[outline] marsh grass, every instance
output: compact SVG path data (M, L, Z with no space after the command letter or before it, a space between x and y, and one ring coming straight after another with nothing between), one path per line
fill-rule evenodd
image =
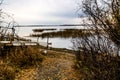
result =
M51 31L58 30L53 28L51 29L33 29L33 32L40 32L47 31Z
M89 36L89 32L88 34L89 31L81 29L67 29L63 30L55 32L50 32L39 34L32 34L29 36L34 37L39 37L44 38L48 37L52 38L56 37L63 38L72 38L81 37L86 35ZM77 34L77 35L76 36L76 34Z

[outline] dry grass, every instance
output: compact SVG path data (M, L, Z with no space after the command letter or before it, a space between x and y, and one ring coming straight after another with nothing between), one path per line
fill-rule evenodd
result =
M79 78L78 79L79 75L78 77L77 72L74 68L74 64L75 56L72 54L67 53L63 52L58 51L60 52L49 50L48 49L48 54L46 55L46 59L43 61L42 66L41 65L38 69L38 80L40 79L43 80L78 80Z
M26 47L10 47L10 50L9 51L5 51L4 54L5 54L3 58L3 56L0 56L0 80L14 80L17 73L18 73L24 69L26 69L30 67L32 68L32 67L40 65L44 58L43 54L42 56L39 50L39 48L35 47L28 46Z
M74 68L74 64L75 56L73 54L69 54L64 52L49 50L48 49L48 54L46 55L46 59L44 60L40 66L36 67L32 68L34 67L27 69L25 69L19 72L16 77L16 80L79 80L78 76L79 77L80 76ZM40 50L43 51L43 49Z
M8 64L0 64L0 80L14 80L15 76L15 72L13 68L12 67L7 65Z
M10 60L10 61L13 65L21 68L22 67L28 67L33 65L37 65L39 63L43 61L44 57L44 56L40 54L42 53L40 53L38 48L32 47L25 47L23 48L17 48L11 51L11 52L8 56L8 60Z

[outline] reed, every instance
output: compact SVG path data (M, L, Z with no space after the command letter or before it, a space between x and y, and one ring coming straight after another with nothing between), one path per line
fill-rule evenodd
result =
M29 36L34 37L40 37L44 38L48 37L52 38L56 37L65 38L72 38L81 37L85 35L88 35L89 37L89 32L86 32L81 29L67 29L63 30L55 32L51 32L39 34L32 34Z
M52 29L33 29L33 32L39 32L48 31L52 31L57 29L54 28L50 28Z

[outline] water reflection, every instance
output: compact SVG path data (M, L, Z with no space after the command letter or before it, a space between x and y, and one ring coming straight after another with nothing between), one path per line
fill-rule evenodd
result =
M57 48L61 48L72 49L72 41L71 43L72 38L65 38L67 39L59 38L50 38L49 41L49 43L53 43L49 46L52 47ZM40 45L45 46L47 46L47 38L39 38L39 41L38 41ZM38 40L36 38L32 38L30 37L28 38L35 42Z
M52 43L51 47L59 48L63 48L72 49L72 45L71 40L73 39L69 38L65 39L57 38L50 38L49 41L49 43ZM47 39L46 38L44 39L40 39L39 42L45 42L46 44Z

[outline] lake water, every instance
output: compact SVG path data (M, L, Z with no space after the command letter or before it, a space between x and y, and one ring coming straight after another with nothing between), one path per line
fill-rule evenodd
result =
M51 38L50 37L49 42L52 43L51 47L59 48L63 48L72 49L72 44L71 40L73 39L69 38L65 39L59 38ZM40 42L47 41L47 39L41 39Z
M33 34L33 31L31 30L36 29L41 29L39 28L43 29L46 28L44 29L52 28L56 28L57 30L62 29L72 29L70 28L75 29L83 29L83 26L77 27L71 26L73 27L28 27L20 28L17 34L22 37L25 37L25 38L30 39L35 42L37 42L37 38L30 37L32 38L28 37L26 37L24 36L30 36L28 35ZM51 47L60 48L62 48L73 49L72 38L65 38L67 39L61 38L50 38L49 41L49 43L52 43ZM111 47L110 50L111 48L110 52L112 50L113 53L118 53L115 51L118 51L116 46L114 44L110 44ZM46 38L42 39L39 39L39 43L44 46L46 46L47 40ZM120 49L119 51L119 56L120 54ZM103 43L102 41L101 43ZM104 39L103 40L104 42Z
M53 43L49 46L52 47L57 48L61 48L72 49L73 45L72 47L72 41L71 43L72 39L73 38L65 38L67 39L59 38L49 38L49 43ZM45 37L44 39L40 38L39 40L39 44L43 46L48 46L46 45L47 43L47 39ZM35 42L37 42L37 38L27 38L30 39Z
M27 37L24 36L28 36L33 33L32 29L44 29L48 28L46 29L51 28L56 28L57 30L62 29L77 29L82 27L71 26L67 27L68 26L64 27L39 27L41 28L35 27L30 28L32 27L29 28L29 27L20 28L18 33L21 37L25 37L25 38L30 39L31 39L31 40L36 42L37 40L37 38L33 38ZM49 42L52 43L51 47L59 48L63 48L72 49L73 45L72 47L72 41L71 43L72 38L62 39L64 38L51 38L50 37ZM45 39L39 39L39 42L40 44L45 46L47 41L46 37Z

